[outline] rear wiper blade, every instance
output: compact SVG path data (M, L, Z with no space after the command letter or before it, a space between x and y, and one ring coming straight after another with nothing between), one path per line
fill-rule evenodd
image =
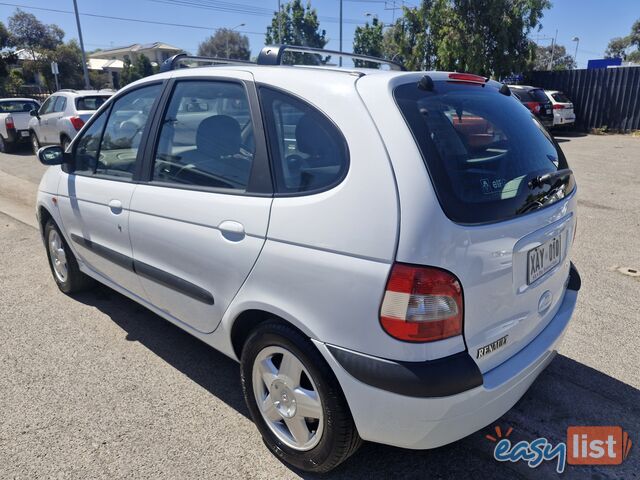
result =
M518 215L533 210L544 207L546 205L562 199L565 195L564 189L565 184L561 182L558 182L542 195L534 199L529 200L521 207L516 212ZM557 174L555 178L558 178Z
M535 177L528 182L529 189L532 189L540 187L546 184L549 184L559 178L568 176L573 174L572 170L567 168L559 170Z

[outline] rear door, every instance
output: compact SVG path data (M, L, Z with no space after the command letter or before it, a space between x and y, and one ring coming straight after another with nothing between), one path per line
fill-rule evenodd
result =
M436 207L425 205L422 216L410 217L415 205L402 204L403 217L421 224L412 237L402 237L398 250L398 261L444 268L457 276L462 284L464 303L464 338L469 351L483 372L493 368L527 345L552 320L562 301L569 270L569 257L575 226L575 200L573 175L564 172L568 165L561 150L552 138L513 97L500 94L495 84L484 85L435 81L433 91L420 90L414 82L397 86L394 97L415 140L432 182ZM544 174L559 175L547 183L539 184L534 180Z
M233 78L200 79L178 79L171 85L172 92L158 124L158 136L148 146L150 153L147 171L148 182L139 185L132 198L130 224L135 267L150 302L174 318L201 332L211 332L216 328L225 311L251 270L265 241L272 199L266 149L252 75L237 71Z

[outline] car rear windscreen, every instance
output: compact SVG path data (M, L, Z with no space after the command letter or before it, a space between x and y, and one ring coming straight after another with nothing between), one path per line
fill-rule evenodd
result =
M562 103L571 103L571 101L565 94L561 92L557 92L552 94L553 99L557 102Z
M535 99L533 100L544 103L548 103L550 101L543 89L535 89L529 91L530 95Z
M83 97L79 97L75 99L76 106L76 110L96 110L111 97L107 96L85 96Z
M39 106L37 103L30 101L5 101L0 103L0 113L14 113L29 112L34 109L38 110Z
M414 83L399 85L394 91L394 97L418 145L444 212L452 220L459 223L474 224L501 221L554 203L571 192L574 186L573 175L567 175L557 181L542 185L530 181L541 175L568 168L563 153L549 134L528 110L515 97L501 94L495 86L436 81L431 91L421 89Z

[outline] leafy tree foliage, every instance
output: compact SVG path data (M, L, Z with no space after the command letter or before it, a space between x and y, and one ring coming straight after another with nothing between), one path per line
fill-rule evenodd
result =
M274 13L271 24L267 29L265 40L265 44L284 44L320 48L324 48L328 41L326 37L326 31L320 28L317 12L308 2L305 8L300 0L294 0L283 5L279 11ZM316 63L310 55L306 55L294 53L287 53L286 58L296 63Z
M571 55L567 54L565 46L557 44L554 49L552 46L540 46L534 44L535 48L534 58L532 68L534 70L548 70L553 49L553 60L551 66L551 70L568 70L576 68L576 63L574 57Z
M550 6L549 0L485 0L481 2L470 0L422 0L419 6L411 8L404 7L403 14L385 34L385 53L390 58L395 56L403 61L408 69L432 69L465 71L499 78L524 69L531 49L526 35L538 26L544 10Z
M198 55L204 56L208 56L246 60L250 59L250 53L249 40L247 36L226 28L220 28L215 34L199 44L198 51Z
M382 57L384 53L384 49L383 24L379 22L377 18L374 18L371 25L367 22L363 27L359 26L355 28L355 34L353 44L353 49L354 53L373 56ZM372 62L360 61L355 60L355 65L360 67L373 68L378 68L380 65Z
M8 28L11 39L11 43L18 48L24 48L30 52L35 61L37 58L37 52L43 50L54 50L63 43L64 31L56 25L52 24L47 25L41 22L32 14L17 9L15 13L9 18Z
M630 34L624 37L618 37L611 39L605 53L605 57L610 58L620 58L624 61L628 61L640 63L640 18L633 23Z
M157 69L152 65L150 59L143 54L137 54L132 62L129 56L125 56L123 69L120 76L120 80L121 86L123 86L150 75L156 73Z

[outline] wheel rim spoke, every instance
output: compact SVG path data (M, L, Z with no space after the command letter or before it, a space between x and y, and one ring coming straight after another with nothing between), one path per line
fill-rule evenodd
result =
M274 422L281 421L282 417L277 410L274 405L271 395L267 395L263 401L261 405L261 409L263 414L270 420Z
M322 415L322 407L317 394L315 391L307 390L302 388L298 388L293 392L295 393L297 414L303 417L314 419L320 419Z
M280 376L286 377L289 381L289 385L291 388L295 388L300 385L300 380L303 369L304 368L301 362L293 355L289 353L284 353L278 372L279 377Z
M303 417L296 416L292 418L285 418L284 421L292 436L295 441L300 444L304 444L309 441L310 435L311 434Z
M259 369L262 380L268 389L277 377L278 373L277 369L273 363L271 358L268 358L261 361L259 365Z

